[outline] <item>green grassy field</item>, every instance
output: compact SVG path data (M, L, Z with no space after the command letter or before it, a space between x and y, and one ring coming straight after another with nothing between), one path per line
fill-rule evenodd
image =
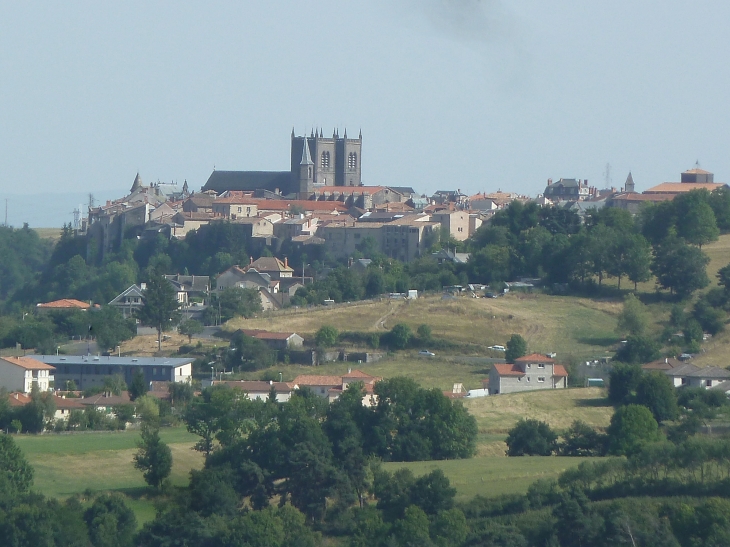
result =
M426 474L438 468L443 471L457 491L457 500L465 501L477 495L493 497L505 494L523 494L533 482L539 479L555 479L565 470L578 465L587 458L560 457L477 457L466 460L454 460L400 463L390 462L382 465L385 470L392 472L405 467L409 469L417 476Z
M372 375L387 378L395 376L404 376L412 378L422 386L428 388L436 387L442 390L451 389L454 383L463 383L466 389L481 388L481 380L487 376L489 365L481 364L467 364L454 359L430 358L419 358L416 351L412 351L387 357L380 362L365 364L336 362L319 365L315 367L300 365L290 365L278 364L264 371L240 375L247 379L257 379L268 373L281 373L284 381L290 381L300 374L335 375L342 375L347 373L349 369L357 369Z
M139 438L139 431L125 431L58 435L52 434L35 436L25 435L15 436L15 440L34 469L34 489L50 497L64 498L86 492L118 491L126 494L140 524L152 519L155 514L154 501L149 497L150 491L143 479L141 472L133 467L133 456L137 450L136 445ZM183 428L161 429L161 437L171 448L173 455L173 468L170 478L172 484L178 486L187 485L191 469L203 467L203 458L201 454L191 449L197 437L189 433Z

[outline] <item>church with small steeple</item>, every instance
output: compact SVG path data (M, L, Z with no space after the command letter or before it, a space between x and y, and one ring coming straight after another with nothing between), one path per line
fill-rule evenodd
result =
M297 136L292 128L289 171L224 171L214 170L202 190L212 190L219 194L231 190L269 192L285 196L307 199L316 188L327 186L361 186L362 131L357 138L348 138L346 128L341 138L338 129L334 129L331 137L325 137L321 129L311 130L310 135Z

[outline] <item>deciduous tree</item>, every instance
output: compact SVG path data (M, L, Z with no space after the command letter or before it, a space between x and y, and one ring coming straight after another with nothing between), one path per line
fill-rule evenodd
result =
M179 303L174 288L170 282L161 275L152 275L147 283L146 289L142 292L142 306L137 311L137 317L143 325L153 327L157 330L158 338L158 352L161 348L162 332L171 330L180 321Z
M144 479L149 485L159 489L164 479L168 477L171 471L173 462L171 449L160 439L158 427L144 427L141 431L141 440L138 446L139 450L134 457L134 464L135 468L143 472Z

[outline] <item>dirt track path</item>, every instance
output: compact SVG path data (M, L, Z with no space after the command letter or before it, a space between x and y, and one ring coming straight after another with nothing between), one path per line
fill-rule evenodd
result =
M387 313L378 319L372 328L386 330L384 324L387 318L395 314L395 313L401 306L397 304L391 304L390 308Z

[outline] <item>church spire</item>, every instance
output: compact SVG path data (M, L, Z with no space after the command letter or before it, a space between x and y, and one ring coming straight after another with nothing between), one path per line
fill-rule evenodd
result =
M142 180L138 171L137 173L130 191L130 193L133 192L142 187Z
M295 134L294 127L292 127L291 136L292 140L293 139L295 138Z
M309 150L308 141L305 136L303 139L303 146L302 157L300 165L314 165L311 159L310 151Z
M629 173L626 180L624 190L625 188L625 192L630 193L634 193L635 191L635 186L631 172L629 172Z

